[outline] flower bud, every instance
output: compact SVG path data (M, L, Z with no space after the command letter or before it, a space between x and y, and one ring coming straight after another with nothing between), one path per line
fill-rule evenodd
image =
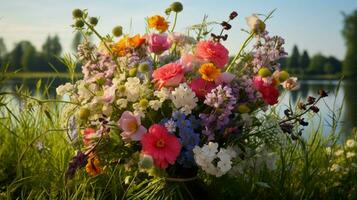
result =
M258 74L259 76L263 77L267 77L271 75L271 71L266 67L263 67L259 69Z
M115 37L120 37L122 34L122 27L121 26L117 26L113 28L112 33Z
M149 101L146 99L141 99L139 103L139 106L143 108L147 108L149 104Z
M138 68L139 72L143 73L147 73L149 70L149 65L146 63L142 63L140 64L139 64Z
M137 70L138 72L137 68L133 67L135 68L131 68L129 71L129 75L128 73L129 77L135 77L137 74Z
M266 27L264 26L266 26L264 22L257 17L256 15L253 15L246 18L246 20L248 25L253 33L260 33L264 31Z
M165 9L165 13L166 15L170 15L171 11L172 11L170 7Z
M87 120L90 114L90 110L88 108L82 107L81 107L78 114L80 119L83 120Z
M76 26L74 27L81 28L85 25L84 24L83 20L77 20L74 25Z
M171 4L170 7L173 12L177 12L177 13L182 11L183 9L183 5L179 2L175 2Z
M72 12L73 17L76 18L82 18L83 16L83 11L79 9L74 9Z
M118 87L118 91L119 93L123 93L127 90L126 89L125 85L119 85Z
M98 18L94 17L91 17L89 20L90 24L94 26L96 26L98 22Z
M153 158L149 155L144 155L140 157L139 166L140 167L145 169L149 169L153 167Z
M290 76L288 72L284 71L280 71L279 76L279 81L282 82L286 81L289 77Z
M239 104L238 111L240 113L249 113L251 111L249 107L245 104L241 104L240 106Z

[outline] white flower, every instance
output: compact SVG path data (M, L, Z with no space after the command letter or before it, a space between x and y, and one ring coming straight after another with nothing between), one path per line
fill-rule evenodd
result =
M169 120L165 123L165 126L170 133L174 133L176 130L176 126L175 122L171 119Z
M74 86L70 83L66 83L66 84L58 86L56 89L56 91L57 95L62 96L66 93L74 89Z
M175 90L170 94L172 94L171 99L176 109L177 108L178 109L186 115L192 114L191 113L192 109L193 109L196 107L198 99L195 94L189 87L186 83L182 83L184 84L180 84L179 87L175 88Z
M162 104L162 102L158 100L151 100L150 102L149 100L149 105L152 109L156 111L160 108L161 108Z
M326 147L325 151L326 151L327 154L331 154L332 152L332 151L331 147Z
M337 150L334 154L335 156L339 156L343 155L344 151L341 149L339 150Z
M166 88L161 88L161 90L157 91L154 92L154 95L159 98L160 101L163 102L168 99L170 99L171 94L169 90Z
M330 170L334 172L338 172L342 171L343 168L339 165L337 164L333 164L330 169Z
M352 152L347 152L346 155L347 158L351 158L356 156L356 153Z
M352 148L356 146L356 141L352 139L348 139L346 142L346 146L350 148Z
M122 99L118 99L116 102L116 104L120 107L118 108L122 109L126 108L128 103L127 99L121 98Z
M196 146L193 150L194 154L194 158L198 166L199 166L207 173L219 177L227 173L232 167L232 158L236 157L236 152L232 149L234 148L226 148L228 149L220 148L219 152L218 150L218 143L209 142L211 143L205 145L201 148L202 147ZM216 166L213 164L215 159L219 159L216 165Z
M246 21L250 29L255 32L260 32L265 30L265 23L261 20L259 19L257 15L251 15L253 16L246 17Z
M129 102L133 102L137 101L140 97L140 90L142 86L141 87L140 81L141 80L136 77L132 77L134 78L128 78L126 83L124 84L125 88L125 94Z

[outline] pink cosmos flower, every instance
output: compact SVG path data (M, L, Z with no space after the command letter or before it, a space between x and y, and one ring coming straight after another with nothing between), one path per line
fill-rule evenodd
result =
M143 135L147 132L147 129L143 126L141 124L140 116L136 115L135 116L132 112L126 111L121 115L121 117L118 122L118 126L124 131L121 134L122 138L126 141L139 141L141 140Z
M149 47L149 51L156 54L160 54L169 49L171 45L166 34L161 34L153 33L148 35L147 34L147 39Z
M196 78L194 78L189 85L192 90L193 91L194 91L197 97L201 98L205 98L206 94L210 92L212 92L210 91L216 87L216 85L211 81L207 81L203 79L200 77Z
M204 60L208 62L211 62L220 68L223 68L228 61L229 57L228 56L228 51L221 43L212 41L211 40L207 40L205 41L200 41L196 46L195 55L199 58Z
M167 168L169 164L174 164L181 150L181 145L177 137L169 133L167 129L163 126L158 124L153 124L149 129L148 133L144 135L141 141L143 153L151 156L154 160L154 164L158 167L163 169Z
M184 72L181 64L175 63L169 63L155 70L152 75L154 80L154 81L159 89L161 89L163 87L169 87L176 86L183 82L184 80Z

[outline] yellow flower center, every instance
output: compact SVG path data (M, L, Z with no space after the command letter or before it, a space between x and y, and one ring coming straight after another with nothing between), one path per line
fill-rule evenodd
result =
M134 121L130 121L129 123L128 121L128 125L127 123L128 129L131 131L129 132L133 132L136 131L138 127L136 122Z
M158 148L162 148L165 147L165 141L163 139L159 139L156 143L156 147Z
M213 81L221 74L221 70L218 68L212 63L205 63L207 64L202 64L199 70L200 75L201 73L202 79L209 81Z

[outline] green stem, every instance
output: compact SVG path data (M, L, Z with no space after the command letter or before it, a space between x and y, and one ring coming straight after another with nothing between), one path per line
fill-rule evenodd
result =
M171 30L171 32L173 32L176 26L177 20L178 12L175 12L174 22L173 26Z
M228 73L232 67L237 59L241 56L241 54L246 46L247 46L253 37L254 35L254 33L252 32L247 39L246 39L238 52L229 65L226 70Z
M83 21L94 34L101 40L108 51L112 54L113 54L111 47L110 49L109 47L102 36L95 30L93 26L88 23L83 19Z

